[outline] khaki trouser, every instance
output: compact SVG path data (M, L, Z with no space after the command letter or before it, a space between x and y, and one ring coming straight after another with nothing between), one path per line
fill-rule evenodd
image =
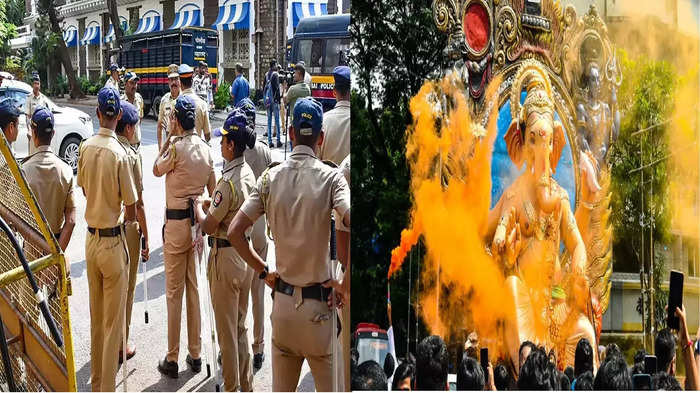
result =
M216 322L217 336L221 352L223 378L225 391L253 391L252 361L249 350L246 323L245 323L248 305L248 298L253 272L237 254L232 247L219 248L215 246L211 251L209 261L208 274L212 303Z
M351 324L350 317L350 309L349 299L346 299L347 304L345 304L339 313L341 324L339 355L343 359L342 364L339 361L339 374L343 379L345 388L350 388L350 328ZM336 273L336 278L340 280L343 279L344 274L341 265L338 263Z
M332 329L331 311L327 304L326 300L302 299L301 294L301 289L297 287L292 297L279 292L275 292L271 318L272 324L272 349L273 391L295 391L297 387L301 369L304 359L308 361L315 383L316 391L332 391L332 354L331 339L337 339ZM320 314L327 315L327 320L319 322L311 321ZM339 391L344 390L343 378L339 378ZM337 361L342 362L342 355Z
M264 352L264 320L265 316L264 301L265 289L266 285L264 281L259 279L257 275L253 274L251 288L253 323L253 332L254 340L252 346L253 354L260 354ZM253 247L260 257L265 261L267 260L268 246L267 237L265 231L265 217L261 216L255 223L251 235L251 239Z
M164 266L166 282L166 296L168 319L168 345L167 360L177 362L179 354L179 348L183 291L186 292L188 348L191 357L199 360L201 349L201 322L199 298L195 268L194 249L182 253L172 253L164 252Z
M86 239L86 261L89 292L89 297L91 324L91 386L93 391L115 391L115 379L118 368L118 351L122 344L121 340L125 321L126 290L128 277L128 256L124 236L103 237L88 232Z
M138 271L138 267L140 260L141 245L140 240L140 232L138 222L135 221L125 224L126 240L129 258L128 281L127 296L126 311L127 333L127 341L129 337L135 287Z

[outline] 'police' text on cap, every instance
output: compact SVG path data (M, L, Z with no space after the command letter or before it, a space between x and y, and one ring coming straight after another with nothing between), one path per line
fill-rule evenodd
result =
M111 87L103 87L98 93L98 108L101 113L108 116L114 116L118 114L121 108L120 105L120 98L119 94L117 90Z
M294 127L299 131L300 135L318 135L322 129L323 115L323 110L321 104L313 98L306 97L298 100L294 107Z

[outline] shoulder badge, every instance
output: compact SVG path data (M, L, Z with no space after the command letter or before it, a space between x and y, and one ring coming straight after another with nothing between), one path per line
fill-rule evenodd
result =
M326 165L327 165L333 168L337 168L338 166L333 162L329 160L323 160L322 162Z
M214 207L218 207L220 204L222 200L222 194L221 192L217 190L214 195L213 201L212 202Z

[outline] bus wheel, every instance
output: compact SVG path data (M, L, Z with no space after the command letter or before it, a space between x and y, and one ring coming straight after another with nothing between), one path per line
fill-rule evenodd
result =
M157 120L159 114L159 110L162 97L161 95L157 96L152 100L152 108L154 112L154 116Z

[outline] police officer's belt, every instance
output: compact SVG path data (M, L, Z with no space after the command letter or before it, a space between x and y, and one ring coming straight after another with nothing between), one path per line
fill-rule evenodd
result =
M97 232L98 232L100 237L112 237L119 236L121 232L121 228L122 227L118 226L117 227L109 228L97 229L92 227L88 227L88 231L93 235Z
M188 219L192 217L191 214L191 210L189 209L166 209L166 218L169 220L179 220Z
M215 243L218 249L219 248L231 247L231 242L226 239L217 238L209 236L208 239L208 243L209 247L214 247Z
M313 299L325 301L331 293L332 289L330 288L325 288L320 284L316 284L301 288L302 292L302 299ZM294 290L294 286L285 282L279 277L276 281L276 285L275 290L279 292L283 293L289 296L293 296Z

